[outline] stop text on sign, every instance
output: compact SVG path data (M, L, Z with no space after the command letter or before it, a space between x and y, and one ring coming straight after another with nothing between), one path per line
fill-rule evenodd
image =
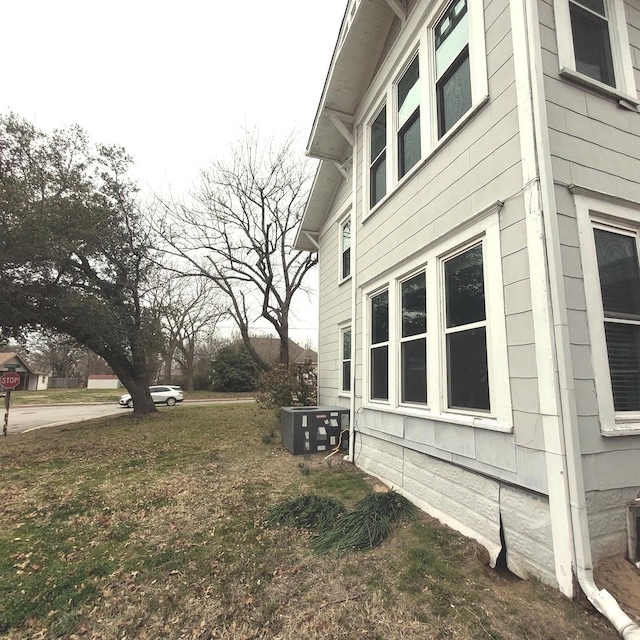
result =
M11 372L6 372L0 376L0 385L6 389L13 389L20 384L21 377L17 373Z

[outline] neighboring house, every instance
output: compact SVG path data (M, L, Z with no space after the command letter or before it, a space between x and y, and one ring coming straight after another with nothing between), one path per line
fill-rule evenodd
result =
M122 386L117 376L116 375L102 374L92 374L88 376L87 383L87 389L117 389Z
M35 371L19 354L12 352L4 352L0 354L0 374L10 371L18 373L21 377L21 381L16 390L26 390L33 391L44 390L48 388L49 373Z
M273 365L278 363L280 358L280 338L273 336L268 336L264 337L250 337L250 341L260 358L269 365ZM310 359L313 364L317 364L318 357L316 352L310 349L306 349L289 338L289 359L291 364L301 364ZM242 340L238 340L235 344L242 345Z
M308 155L321 159L296 242L298 248L319 252L319 403L352 408L351 457L358 466L388 483L432 515L485 545L494 561L503 550L510 569L521 576L533 575L573 596L576 576L592 602L604 597L593 585L592 564L612 554L639 555L640 493L640 135L640 0L353 0L348 4L308 145Z

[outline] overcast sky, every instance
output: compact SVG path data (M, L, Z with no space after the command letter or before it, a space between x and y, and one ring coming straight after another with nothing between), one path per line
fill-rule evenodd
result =
M123 145L135 160L135 173L142 185L159 192L169 186L178 193L194 181L199 170L239 136L243 126L258 127L264 136L282 136L296 128L306 144L346 5L346 0L311 2L296 0L240 1L204 0L112 0L106 3L87 0L13 0L2 3L2 63L0 73L0 111L16 113L45 130L77 123L97 142Z
M139 178L156 190L168 184L181 189L193 180L198 170L239 134L242 125L259 126L264 135L299 129L306 144L347 0L304 2L297 0L250 1L190 0L168 2L164 0L112 0L108 3L79 0L14 0L2 6L4 60L0 74L0 107L3 112L14 111L44 129L79 123L98 142L122 144L134 157Z

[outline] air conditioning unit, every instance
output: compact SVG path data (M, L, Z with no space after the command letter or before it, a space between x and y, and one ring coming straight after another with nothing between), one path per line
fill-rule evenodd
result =
M295 455L310 454L325 452L329 453L337 449L347 451L350 420L350 414L349 409L332 406L314 406L310 407L282 407L282 419L281 423L282 441L285 448Z

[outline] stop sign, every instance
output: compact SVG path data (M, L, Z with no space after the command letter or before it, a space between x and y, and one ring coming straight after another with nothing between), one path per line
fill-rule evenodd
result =
M6 389L13 389L20 384L21 379L18 373L12 372L5 372L0 378L0 385Z

